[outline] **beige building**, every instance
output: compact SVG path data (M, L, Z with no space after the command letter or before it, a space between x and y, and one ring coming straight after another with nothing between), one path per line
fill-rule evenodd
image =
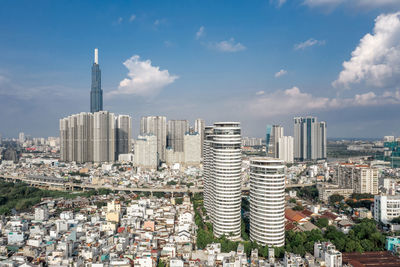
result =
M342 163L338 165L336 172L336 180L338 185L342 188L352 188L354 191L354 193L361 193L378 194L378 186L379 171L377 168L373 168L368 165L359 165L351 163Z
M327 185L321 186L323 185L319 185L317 186L319 194L319 199L324 202L328 202L329 201L329 197L333 195L340 195L344 197L344 198L348 198L353 194L354 190L351 188L340 188L339 185Z
M159 162L158 149L157 137L154 135L146 135L142 136L138 136L138 140L135 140L134 151L134 162L135 166L147 169L157 169L158 163Z

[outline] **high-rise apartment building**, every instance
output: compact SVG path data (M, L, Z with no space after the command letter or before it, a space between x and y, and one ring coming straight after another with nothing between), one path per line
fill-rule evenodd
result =
M111 162L115 160L115 115L107 111L100 111L94 113L93 120L93 143L94 151L93 162Z
M200 139L201 149L200 147L201 153L201 158L205 157L204 156L203 147L204 140L205 122L203 119L197 119L195 120L195 124L194 131L196 132L200 135Z
M293 141L293 137L291 136L283 136L278 139L278 158L286 163L292 163L294 162L294 158L293 147L294 149Z
M166 154L167 130L166 117L162 116L149 116L145 117L141 117L140 131L140 135L155 135L157 138L157 149L158 157L160 161L165 161L166 157L165 158Z
M266 132L266 156L268 157L277 158L278 156L278 144L279 138L283 137L284 133L283 127L278 125L267 125Z
M211 215L211 203L213 202L211 198L213 194L211 190L212 190L211 185L211 176L213 165L212 145L213 131L213 126L205 126L204 135L204 140L202 145L203 147L203 180L204 186L203 184L204 189L203 194L204 201L204 205L207 211L207 213Z
M189 134L189 133L184 135L184 164L188 166L197 166L200 164L201 158L201 137L199 133L195 132L194 134Z
M78 163L93 162L111 162L118 159L119 154L129 153L131 145L131 118L127 115L119 115L115 120L115 115L106 111L99 111L101 112L76 114L60 119L60 157L61 161L74 161ZM119 133L120 138L116 139Z
M103 91L101 88L101 71L98 62L98 50L96 47L95 51L95 55L94 62L92 68L92 80L91 84L90 101L90 112L94 113L103 110Z
M157 137L154 135L148 135L144 136L139 136L137 140L135 140L134 151L134 162L135 166L140 167L146 169L157 169L158 164L157 141Z
M130 116L126 115L118 115L116 118L116 157L114 158L118 159L119 154L126 154L131 153L132 149L132 145L131 141L132 137L132 121Z
M183 152L184 150L184 135L189 132L189 122L186 120L169 120L167 124L167 147L171 149L175 152Z
M218 122L214 124L212 131L206 138L205 143L205 166L207 178L205 182L205 188L206 192L205 205L213 223L213 228L215 236L219 237L224 235L232 239L240 238L241 228L240 222L241 218L241 166L242 162L241 155L241 132L240 123L236 122Z
M379 188L379 170L368 165L359 165L351 163L342 163L337 166L335 176L336 181L338 185L342 188L350 188L354 190L354 193L361 193L378 194Z
M318 122L316 117L294 117L294 159L302 161L307 160L311 160L326 159L326 122Z
M285 166L281 160L265 157L257 158L250 158L250 239L265 246L273 246L280 247L284 245L285 237Z

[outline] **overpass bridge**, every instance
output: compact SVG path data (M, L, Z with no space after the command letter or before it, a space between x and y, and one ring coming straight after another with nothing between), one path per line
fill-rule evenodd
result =
M13 181L11 182L21 181L32 186L43 188L51 190L62 190L66 191L83 190L88 190L109 189L114 191L137 192L148 192L153 193L157 192L170 193L201 193L205 190L202 188L185 188L163 187L146 188L144 187L139 188L137 187L107 186L90 184L74 183L62 178L46 176L29 176L25 177L15 176L3 176L1 177L7 181ZM290 184L286 185L286 188L295 188L311 186L315 185L317 183L310 183L306 184ZM250 191L250 187L242 187L242 191L246 192Z

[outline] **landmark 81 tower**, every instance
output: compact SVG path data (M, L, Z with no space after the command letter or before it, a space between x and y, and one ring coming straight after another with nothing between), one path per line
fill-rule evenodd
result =
M92 68L92 80L90 96L90 112L92 113L97 112L103 110L103 92L101 88L101 71L98 62L98 50L96 47L95 51L95 55L94 62Z

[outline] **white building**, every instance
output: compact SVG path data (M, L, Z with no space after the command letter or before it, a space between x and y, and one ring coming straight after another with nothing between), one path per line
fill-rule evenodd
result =
M35 208L35 220L38 221L44 221L48 220L49 216L48 210L47 207L43 206L41 207Z
M376 195L374 198L374 219L379 222L381 222L385 224L389 224L393 219L400 216L400 195Z
M368 165L359 165L351 163L342 163L337 166L336 173L336 178L338 185L342 188L352 188L354 191L354 193L361 193L378 194L379 180L379 171L377 168L373 168Z
M264 245L280 247L284 245L285 237L285 166L281 160L270 158L250 158L250 239L260 244Z
M147 169L157 169L158 164L157 141L157 137L154 135L147 135L145 136L139 136L137 140L135 142L134 151L135 149L134 158L134 162L135 166Z
M278 139L278 158L282 160L287 163L293 163L294 161L294 154L293 150L294 146L293 141L293 137L289 136L283 136Z
M166 146L168 145L166 144L167 138L167 134L166 117L162 116L149 116L145 117L141 117L140 131L140 135L144 136L145 135L155 135L157 139L157 150L158 156L160 161L165 161Z
M242 162L241 157L241 132L240 123L236 122L218 122L214 124L212 134L207 142L207 150L205 164L208 171L205 188L207 196L205 205L213 223L214 234L218 237L224 235L232 239L240 239L241 229L241 166Z
M317 242L315 243L314 244L314 257L317 259L323 260L325 262L325 266L328 267L341 267L342 265L342 254L340 251L336 250L335 246L330 242Z

